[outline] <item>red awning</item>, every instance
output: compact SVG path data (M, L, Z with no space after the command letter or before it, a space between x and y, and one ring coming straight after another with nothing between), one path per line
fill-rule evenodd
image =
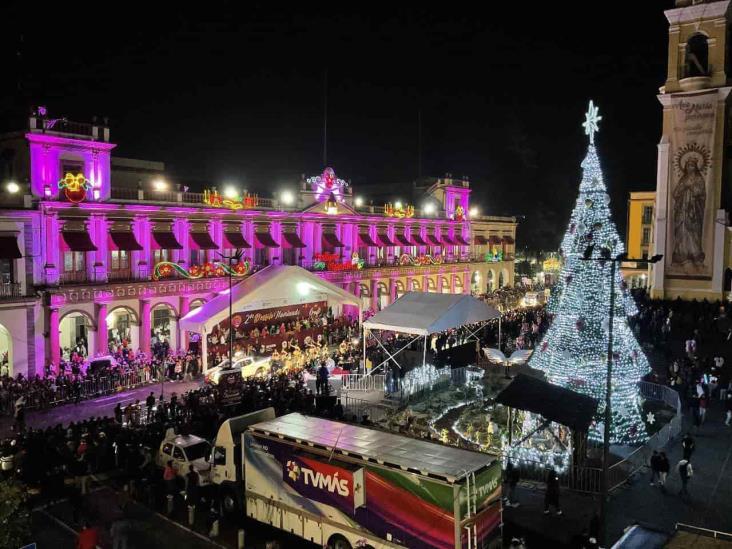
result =
M172 231L153 231L152 235L153 239L160 249L171 250L180 250L184 248L177 240L175 236Z
M112 248L125 251L141 251L143 248L136 239L134 234L130 231L112 231L110 234Z
M403 233L395 233L396 239L400 245L405 246L412 246L411 242L409 241Z
M329 233L323 233L322 238L323 248L333 248L344 247L343 243L340 241L335 233L327 232Z
M444 234L440 236L442 243L445 245L454 245L458 244L448 235Z
M18 244L16 236L0 236L0 259L18 259L22 257Z
M470 244L462 235L458 234L456 235L455 235L454 239L458 245L469 246Z
M194 249L209 250L218 249L219 247L212 239L208 232L191 232L190 236L192 243Z
M295 232L285 232L281 235L283 236L282 243L284 248L305 248L306 246L305 244Z
M429 243L429 245L436 246L442 246L442 243L437 238L434 234L431 233L427 235L427 239Z
M371 237L368 233L363 232L359 232L359 240L362 246L369 247L377 247L378 245Z
M513 236L507 235L503 237L503 242L507 244L514 244L515 242L514 238L512 237Z
M502 240L500 236L495 235L491 235L488 240L489 243L493 245L501 244Z
M414 245L423 246L427 246L428 244L421 236L418 232L416 233L411 234L411 238L412 242Z
M233 232L224 232L224 237L227 242L234 248L239 249L247 249L252 247L245 239L241 233L237 231L236 232L232 231Z
M391 247L396 245L393 243L385 232L378 232L377 234L377 238L381 245L382 246L387 247Z
M255 232L255 247L260 248L280 248L279 244L276 242L268 231L264 232Z
M97 248L91 240L89 233L80 231L62 231L62 236L71 251L85 252L98 250Z
M474 238L474 244L477 245L484 245L488 244L488 242L483 235L475 235Z

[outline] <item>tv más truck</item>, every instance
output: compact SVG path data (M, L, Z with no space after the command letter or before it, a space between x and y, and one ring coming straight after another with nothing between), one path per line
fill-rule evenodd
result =
M296 535L313 543L340 549L359 548L478 549L498 544L501 519L501 466L497 457L358 426L294 413L274 419L271 408L226 421L219 431L212 453L211 482L219 486L225 510L236 513L243 508L248 517ZM240 441L235 436L241 430Z

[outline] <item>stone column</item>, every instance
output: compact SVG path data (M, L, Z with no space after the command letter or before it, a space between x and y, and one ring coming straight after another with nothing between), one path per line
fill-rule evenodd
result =
M370 282L371 299L371 307L374 312L378 311L378 304L379 300L378 293L378 285L376 279L372 278L369 282Z
M107 303L101 303L97 305L97 340L96 342L97 352L103 355L109 354L108 341L108 332L106 320L107 316Z
M466 270L463 274L463 293L468 295L471 294L471 283L470 272Z
M151 341L151 304L149 299L142 299L140 302L140 333L139 337L140 343L140 350L144 352L149 358L151 349L150 345Z
M428 292L429 290L429 276L427 275L423 275L422 280L422 291L424 292Z
M50 358L49 362L53 365L54 369L58 374L61 355L60 352L60 333L59 312L58 308L49 308L49 331L50 353Z
M456 285L455 283L456 279L456 275L454 273L450 273L450 293L455 295L456 291Z
M186 330L180 328L180 321L178 324L179 331L178 344L179 349L186 350L188 349L189 341L189 332ZM190 310L190 298L187 296L180 296L180 302L179 309L180 315L179 319L186 315Z
M392 277L389 281L389 283L390 303L393 303L397 298L396 279Z

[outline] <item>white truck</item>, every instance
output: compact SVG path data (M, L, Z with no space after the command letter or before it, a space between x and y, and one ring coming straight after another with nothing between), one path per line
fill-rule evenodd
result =
M319 545L340 549L390 549L407 547L421 549L480 549L500 546L501 506L501 464L497 457L360 426L292 413L276 418L272 407L228 420L220 426L208 459L208 471L204 481L216 491L225 514L235 516L244 513L250 518L277 528Z

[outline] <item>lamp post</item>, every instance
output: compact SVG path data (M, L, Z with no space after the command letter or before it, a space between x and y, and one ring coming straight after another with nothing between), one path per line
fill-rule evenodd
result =
M592 257L595 245L590 245L586 249L581 260L586 261L610 262L610 294L609 303L607 360L606 381L605 409L604 418L602 474L601 519L601 538L603 547L609 547L608 524L607 518L610 478L609 480L610 428L612 419L611 406L611 391L613 348L613 336L615 301L615 293L614 284L617 264L628 261L650 264L656 263L662 259L663 255L655 255L648 259L628 259L627 253L622 253L612 258L611 249L603 247L600 252L600 257Z
M233 255L225 255L220 252L216 252L221 258L223 260L228 260L229 296L229 352L228 357L229 361L228 366L233 367L233 341L234 337L233 316L233 297L232 293L233 281L233 263L235 259L237 265L241 259L243 253L241 249L236 249Z

